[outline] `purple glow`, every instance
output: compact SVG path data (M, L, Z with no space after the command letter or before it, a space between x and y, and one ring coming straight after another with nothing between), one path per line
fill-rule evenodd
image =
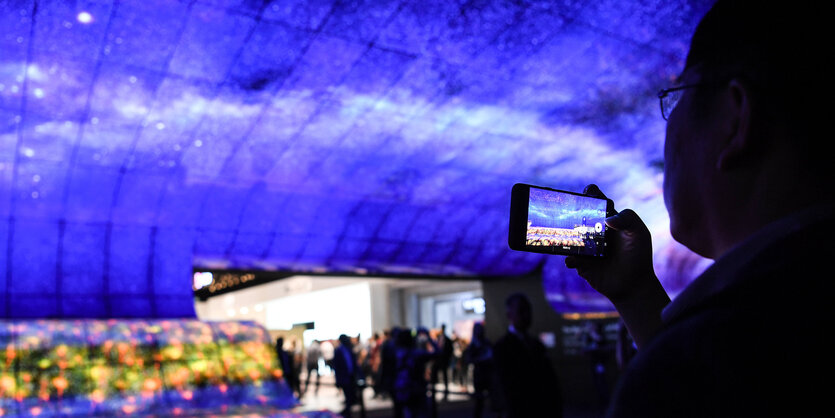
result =
M177 298L173 314L191 316L191 267L220 262L230 269L266 266L299 271L365 271L390 274L497 275L527 273L546 260L540 255L512 254L505 244L510 188L516 181L575 191L594 181L621 207L639 210L654 234L659 264L679 266L691 256L673 247L661 198L659 166L664 129L654 94L679 72L690 34L711 1L596 2L488 2L464 7L451 2L237 2L211 1L190 3L146 0L84 4L84 11L58 2L5 2L0 5L0 196L2 263L6 284L5 315L17 315L10 299L31 298L58 315L87 316L86 311L64 311L60 286L72 276L96 277L106 287L87 296L117 297L115 288L144 293L135 307L135 316L163 315L156 298ZM695 267L676 268L672 291L687 281ZM35 298L31 283L47 277L44 299ZM85 268L80 259L98 264L85 272L64 276L64 270ZM94 310L105 316L116 314L103 304ZM562 276L546 274L546 280L563 280Z

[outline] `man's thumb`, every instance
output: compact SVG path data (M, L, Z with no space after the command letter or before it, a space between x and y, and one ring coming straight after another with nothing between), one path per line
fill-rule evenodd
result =
M643 223L639 216L631 209L624 209L615 215L607 218L605 221L607 226L615 230L627 232L635 231L641 227Z

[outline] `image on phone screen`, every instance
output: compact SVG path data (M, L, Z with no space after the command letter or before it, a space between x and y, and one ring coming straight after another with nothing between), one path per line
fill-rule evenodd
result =
M524 245L528 247L555 247L557 253L593 256L602 256L605 245L606 200L535 187L531 187L529 193L527 225Z

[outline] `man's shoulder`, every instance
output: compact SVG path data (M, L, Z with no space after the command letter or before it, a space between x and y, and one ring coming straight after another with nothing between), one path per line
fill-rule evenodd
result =
M780 312L817 310L823 312L832 312L829 300L835 289L835 273L824 258L835 249L835 241L831 237L835 230L835 222L831 224L815 223L793 231L754 249L744 248L725 256L687 287L664 311L665 321L672 323L685 322L692 325L717 314L748 317L755 316L785 318Z
M677 411L687 415L697 411L705 415L726 414L748 404L763 404L764 399L770 399L776 409L787 405L778 399L797 398L824 383L819 379L807 377L809 370L821 370L821 359L826 358L833 348L825 334L814 322L792 316L784 308L788 306L803 306L803 301L784 302L781 306L779 300L761 298L771 291L752 283L749 287L740 288L741 292L730 292L703 304L669 324L632 359L619 387L616 402L619 411L665 411L674 416ZM831 366L827 372L821 371L820 375L831 375ZM716 410L708 409L722 406Z
M494 352L497 356L501 356L503 352L504 353L510 351L515 351L515 348L518 344L518 338L510 333L506 333L495 342L493 346Z
M708 309L686 318L658 335L632 359L618 386L614 400L615 416L702 416L752 416L762 412L769 416L776 411L802 404L806 405L824 402L821 388L826 387L825 377L833 372L832 367L823 364L832 349L832 344L825 341L825 337L810 335L812 330L787 330L788 323L757 324L751 322L752 317L736 310ZM809 335L808 341L797 340L801 333Z
M512 345L518 343L518 337L509 332L508 332L498 339L494 345L496 347Z

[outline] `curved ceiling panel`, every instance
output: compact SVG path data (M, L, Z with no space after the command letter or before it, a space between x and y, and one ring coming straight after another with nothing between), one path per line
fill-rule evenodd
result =
M654 232L661 265L684 265L674 260L690 257L670 240L660 190L661 148L665 127L653 92L668 85L681 68L691 32L712 1L364 1L120 1L94 0L71 2L20 0L0 4L0 213L9 220L5 231L10 276L46 273L17 265L43 252L41 262L76 268L78 259L101 249L91 262L104 264L89 273L109 277L114 258L125 257L134 244L150 261L141 264L163 283L187 264L232 268L276 268L303 271L354 271L392 274L499 275L529 272L545 262L542 256L509 252L505 239L510 186L520 181L574 190L594 181L621 206L639 209ZM113 235L114 227L134 231L122 241ZM63 270L45 266L49 277ZM171 267L162 260L181 256Z

